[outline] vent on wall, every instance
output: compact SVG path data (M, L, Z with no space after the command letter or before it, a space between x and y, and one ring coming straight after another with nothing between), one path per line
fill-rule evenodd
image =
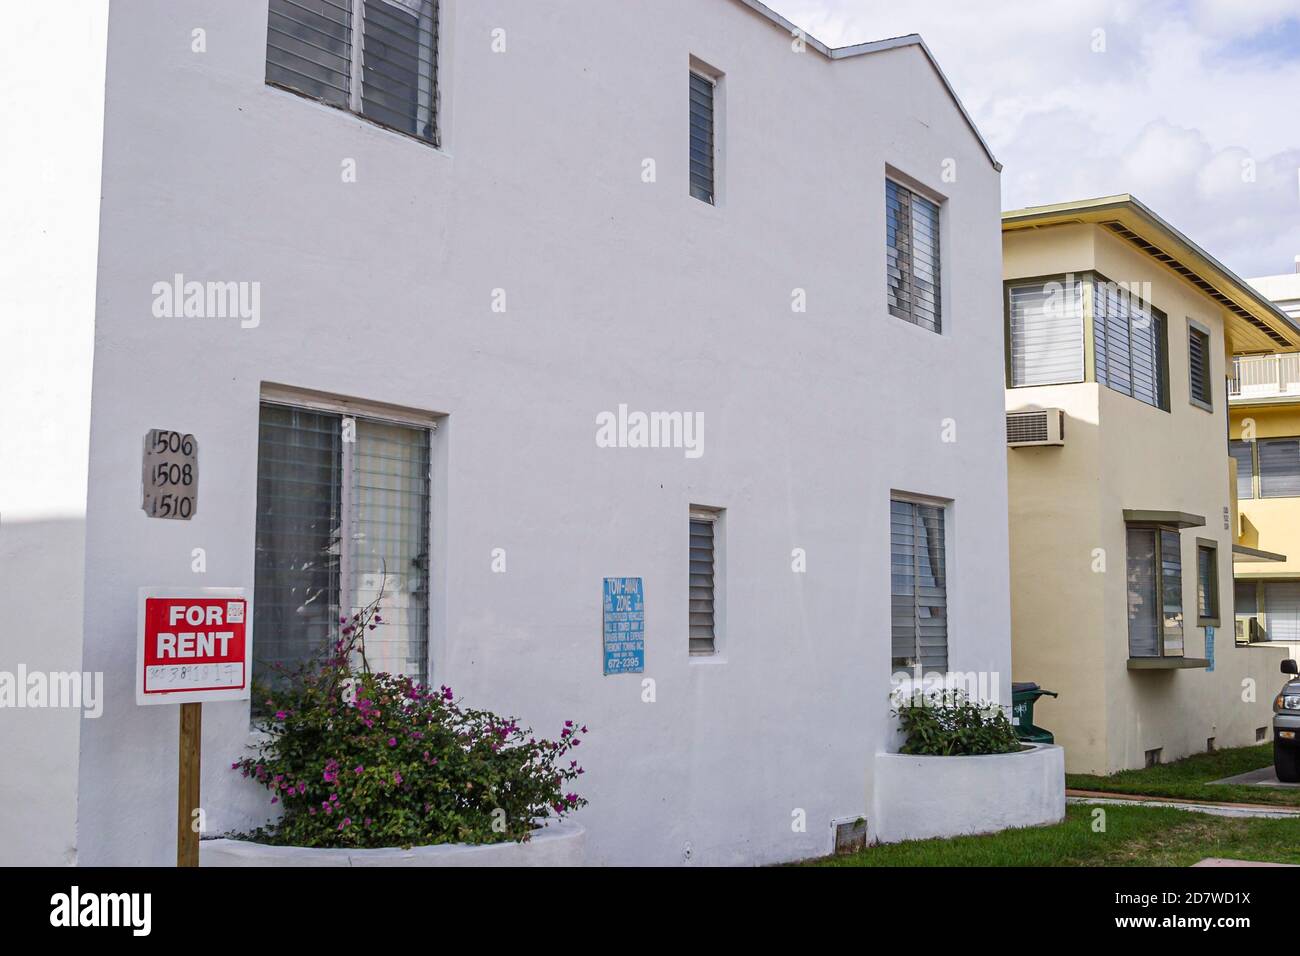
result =
M836 854L852 853L865 848L867 837L867 822L864 818L858 817L851 820L837 821L833 823L834 831L834 850Z
M1007 442L1010 447L1035 446L1059 446L1064 444L1064 412L1060 409L1035 409L1026 411L1009 412L1006 416L1006 428Z

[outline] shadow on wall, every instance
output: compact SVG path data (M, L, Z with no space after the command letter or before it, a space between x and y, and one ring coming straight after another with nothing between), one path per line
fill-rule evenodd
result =
M6 770L0 774L0 865L69 865L75 863L75 828L81 707L50 706L73 696L70 682L57 681L51 695L49 674L76 674L81 668L85 522L81 519L14 521L0 517L0 595L7 617L0 629L0 752L5 755ZM102 685L95 692L102 705Z

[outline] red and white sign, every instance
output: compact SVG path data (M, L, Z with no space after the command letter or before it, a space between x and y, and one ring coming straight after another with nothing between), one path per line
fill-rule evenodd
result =
M194 588L183 590L140 588L136 686L136 704L207 702L250 698L251 656L251 605L243 588Z

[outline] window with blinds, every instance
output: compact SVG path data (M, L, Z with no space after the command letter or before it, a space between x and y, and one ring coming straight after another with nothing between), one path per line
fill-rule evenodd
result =
M890 504L891 528L891 665L896 670L946 673L948 668L948 649L944 507L894 498Z
M1163 314L1114 282L1094 277L1091 284L1095 374L1097 382L1155 407L1165 407L1163 382L1165 329Z
M1129 527L1127 531L1127 568L1129 647L1130 657L1182 656L1184 651L1182 598L1181 545L1179 532L1163 528Z
M716 532L719 518L719 513L693 509L690 515L689 544L689 653L693 655L708 655L716 652L717 598L715 579L717 564Z
M1189 375L1190 398L1192 403L1207 410L1212 410L1212 397L1210 351L1210 337L1207 331L1189 324L1188 337Z
M1039 281L1010 286L1007 293L1010 342L1010 370L1012 387L1084 382L1085 374L1083 283L1079 279L1062 279Z
M1198 619L1218 619L1217 568L1217 548L1204 544L1197 544Z
M691 70L689 75L690 127L689 134L690 192L692 196L712 205L715 199L715 82L712 78Z
M1258 458L1260 497L1300 497L1300 439L1295 438L1258 439L1255 444Z
M254 680L269 684L291 679L303 665L320 659L339 637L340 617L348 617L383 593L381 623L366 635L366 656L372 669L404 674L423 682L427 675L429 501L429 433L428 429L268 403L260 408L254 608Z
M1230 440L1229 445L1230 456L1237 462L1237 496L1239 501L1254 498L1253 479L1254 470L1253 457L1253 443L1248 441Z
M438 5L436 0L269 0L266 82L319 99L327 104L355 112L382 125L437 144L437 73Z
M890 314L935 332L941 332L940 259L940 211L936 203L890 179L886 179L887 275L887 306Z

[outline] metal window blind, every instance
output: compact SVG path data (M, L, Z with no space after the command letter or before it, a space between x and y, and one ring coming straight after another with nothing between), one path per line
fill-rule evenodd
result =
M1215 568L1216 550L1199 545L1197 550L1198 564L1198 615L1203 618L1212 618L1216 616L1217 608L1217 596L1215 592Z
M1300 497L1300 439L1293 438L1261 439L1256 442L1259 468L1260 497Z
M1177 531L1140 527L1126 529L1127 563L1129 649L1131 657L1181 656L1184 650L1183 629L1181 554L1181 539Z
M1158 607L1158 583L1156 571L1157 533L1153 528L1128 528L1127 533L1127 575L1129 650L1130 657L1157 657L1160 649L1159 638L1160 614Z
M946 672L948 667L944 511L942 507L893 499L891 503L891 660L893 668L913 670L919 667L923 673Z
M714 108L715 84L709 78L692 71L690 75L689 93L690 103L689 171L690 192L692 196L710 204L714 203L715 174L715 139Z
M1095 373L1099 383L1155 407L1162 406L1163 315L1112 282L1094 278L1091 286Z
M374 601L383 586L382 625L366 635L366 656L372 670L408 675L424 683L427 673L429 498L430 447L428 430L357 418L354 450L347 456L351 474L346 510L351 549L347 570L351 606L354 613Z
M327 652L337 631L340 563L339 559L341 510L340 483L342 459L338 416L266 404L261 408L257 478L253 677L258 683L276 684L292 676L297 669ZM261 701L254 701L255 713Z
M1189 328L1188 344L1189 360L1189 378L1191 397L1195 401L1209 406L1212 402L1212 394L1210 380L1209 336L1200 329Z
M366 419L355 419L355 440L344 442L342 416L266 403L260 410L254 612L254 679L265 683L283 680L304 663L319 659L339 636L339 620L373 601L383 585L382 623L364 636L371 669L406 674L424 682L427 676L429 498L429 431Z
M1229 454L1237 462L1237 496L1239 501L1254 498L1253 485L1253 458L1251 442L1236 440L1229 440Z
M1178 532L1160 530L1160 561L1162 578L1161 597L1163 612L1163 656L1183 656L1183 623L1181 557L1181 540Z
M936 332L941 332L940 284L939 205L887 178L886 184L887 268L887 304L890 314Z
M1300 582L1264 582L1263 587L1263 608L1267 640L1274 641L1300 642Z
M1083 382L1085 373L1084 360L1083 289L1081 281L1052 280L1013 286L1008 290L1012 386L1019 386Z
M318 98L334 106L347 108L350 100L351 28L351 0L269 0L266 81Z
M436 143L436 62L438 14L436 0L364 0L362 34L361 113L382 124Z
M715 652L715 574L716 562L715 537L716 519L691 517L690 522L689 561L689 651L693 654L708 654Z

